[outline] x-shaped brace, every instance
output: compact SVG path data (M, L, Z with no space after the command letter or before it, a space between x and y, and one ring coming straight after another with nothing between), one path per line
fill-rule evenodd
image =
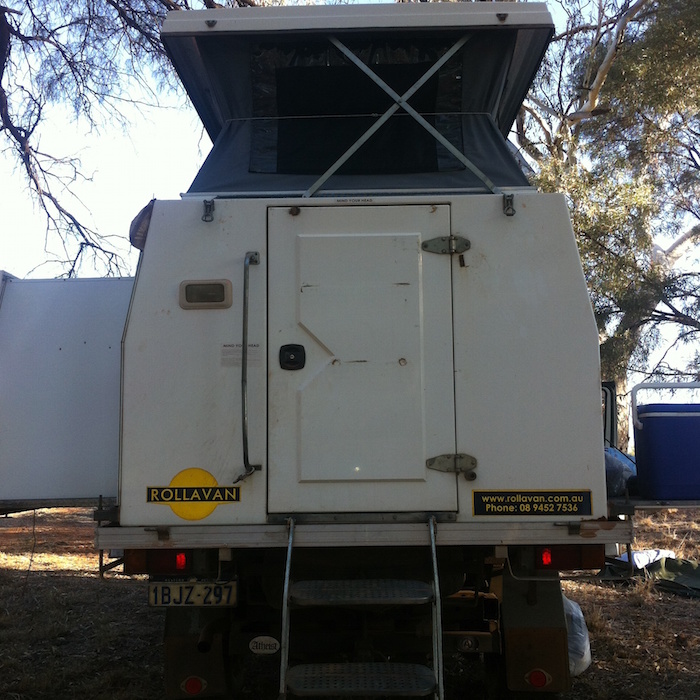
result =
M334 36L328 37L332 44L371 79L394 100L394 104L365 131L321 176L302 196L307 197L313 196L326 181L386 123L397 110L402 109L412 117L469 170L480 179L491 192L500 194L501 192L488 177L457 148L450 142L409 104L408 100L460 50L471 36L465 35L456 42L411 88L401 96L394 90L340 41Z

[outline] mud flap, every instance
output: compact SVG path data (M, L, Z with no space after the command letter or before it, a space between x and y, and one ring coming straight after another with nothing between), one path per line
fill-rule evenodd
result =
M569 689L570 685L566 623L561 587L558 579L548 580L518 580L505 573L503 579L502 621L507 688L513 691L561 692Z
M219 611L199 608L190 609L168 608L166 614L164 643L165 653L165 671L166 697L170 700L195 696L203 698L222 697L228 694L226 654L225 643L225 632L228 628L228 616Z

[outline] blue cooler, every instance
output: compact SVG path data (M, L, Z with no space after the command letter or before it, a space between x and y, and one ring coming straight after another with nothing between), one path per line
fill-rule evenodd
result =
M649 404L637 406L634 435L639 488L643 498L659 500L687 500L700 499L700 405L690 404ZM644 385L650 389L654 385Z

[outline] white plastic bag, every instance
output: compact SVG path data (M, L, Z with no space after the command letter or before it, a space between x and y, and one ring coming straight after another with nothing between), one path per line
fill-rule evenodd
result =
M635 569L642 569L664 558L676 558L676 555L673 551L664 549L657 549L653 550L632 551L632 559ZM626 562L628 561L628 556L626 552L616 559Z
M568 642L569 668L571 677L581 675L591 664L591 652L589 635L583 614L579 605L564 596L564 604Z

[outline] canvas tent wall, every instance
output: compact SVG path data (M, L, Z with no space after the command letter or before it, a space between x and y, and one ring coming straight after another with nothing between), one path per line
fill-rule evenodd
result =
M377 88L383 82L400 96L419 82L430 66L449 54L445 62L318 191L322 194L362 191L366 194L408 191L494 191L450 149L450 145L492 181L495 188L528 185L505 140L554 29L544 5L502 3L474 4L447 3L435 5L297 7L293 16L284 8L256 8L256 12L220 10L215 17L194 12L169 14L163 28L163 42L215 146L190 189L190 195L213 193L225 196L250 196L268 193L297 195L308 191L313 182L393 103L386 90ZM438 144L409 113L407 103L445 139ZM286 28L272 42L269 38L277 23Z

